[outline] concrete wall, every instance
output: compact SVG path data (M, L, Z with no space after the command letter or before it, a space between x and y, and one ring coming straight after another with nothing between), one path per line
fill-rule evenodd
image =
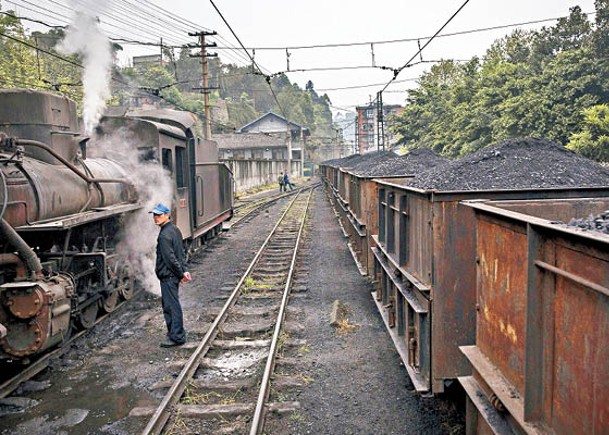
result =
M275 183L279 189L277 181L279 174L287 168L287 160L221 160L230 167L233 173L236 185L235 188L236 192L242 192L248 189L262 185ZM301 164L300 160L292 160L291 165L291 171L289 171L291 181L300 174Z

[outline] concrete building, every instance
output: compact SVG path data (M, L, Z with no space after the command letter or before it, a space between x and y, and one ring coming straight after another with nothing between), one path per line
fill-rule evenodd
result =
M133 67L137 69L149 66L166 64L167 62L162 60L161 54L156 54L152 55L134 56L132 59Z
M272 112L268 113L252 121L231 134L215 134L212 139L218 142L221 159L251 159L288 160L288 123L291 138L292 160L301 160L302 150L306 143L307 138L310 134L309 129L293 122L289 122L283 117Z
M356 106L357 116L357 124L356 145L360 154L376 150L379 146L378 129L378 110L376 104L369 104L368 106ZM389 131L389 127L393 124L393 116L398 115L403 111L403 107L398 105L383 105L384 133L384 143L386 151L396 144L396 137Z
M245 133L233 133L229 134L214 134L212 139L218 143L219 158L223 160L283 160L287 161L287 144L284 137L279 137L269 134ZM300 159L300 154L299 149L293 150L293 159Z

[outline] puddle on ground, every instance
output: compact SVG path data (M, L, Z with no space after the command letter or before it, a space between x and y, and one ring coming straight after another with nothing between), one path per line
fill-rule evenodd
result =
M138 406L158 406L157 400L145 392L131 387L111 388L110 384L111 380L105 375L103 366L90 367L85 364L60 375L61 379L53 378L51 370L44 371L36 380L50 380L51 385L47 390L28 393L25 397L38 401L38 404L25 412L10 414L0 418L0 435L43 435L103 433L103 427L127 416L131 409Z

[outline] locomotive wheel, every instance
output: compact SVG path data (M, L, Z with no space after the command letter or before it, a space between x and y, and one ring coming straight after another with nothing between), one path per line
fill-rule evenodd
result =
M97 319L98 307L96 303L93 303L81 310L81 312L77 315L76 320L80 328L84 329L88 329L92 327L95 323L96 319Z
M135 277L128 275L123 277L121 284L120 291L121 296L126 300L130 300L133 296L135 292Z
M119 294L118 290L113 290L107 295L102 297L100 301L100 305L103 310L107 313L112 312L116 307L118 302Z

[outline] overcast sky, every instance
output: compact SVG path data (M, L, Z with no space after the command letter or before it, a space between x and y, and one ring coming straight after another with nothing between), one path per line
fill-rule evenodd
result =
M301 2L272 0L213 0L219 10L246 47L257 47L255 59L267 74L287 71L285 47L386 41L421 38L422 45L461 7L465 0L429 0L425 1L391 0L352 1L310 0ZM471 0L441 33L443 34L566 16L572 6L580 6L585 13L594 12L594 0ZM328 93L334 107L352 110L357 105L367 104L393 75L393 71L367 68L288 73L289 78L303 87L311 79L319 93ZM349 47L298 49L290 48L290 69L332 68L337 67L370 67L373 61L370 44ZM462 35L434 39L422 53L423 60L455 59L466 60L475 55L482 55L494 40L512 32L512 28ZM151 2L203 28L215 30L222 38L217 45L226 46L226 40L236 47L237 43L209 0L126 0L143 6ZM387 43L374 43L374 65L395 68L403 66L418 51L417 42ZM416 78L431 66L428 62L402 70L397 79L398 83L392 84L383 95L384 102L403 104L406 95L403 90L416 86ZM245 64L243 52L219 50L223 62ZM125 62L128 55L158 53L158 49L127 46L120 62ZM93 4L103 3L112 8L120 8L124 0L96 0ZM537 28L556 24L551 21L524 27ZM58 0L64 3L70 1L73 5L92 0ZM381 85L352 89L334 89L372 84ZM16 7L7 0L2 0L3 9ZM170 40L169 36L159 31L157 36ZM262 47L278 47L282 50L262 50ZM58 2L47 3L52 10ZM23 15L33 15L30 11L22 10Z
M215 4L246 47L290 47L329 44L397 40L432 36L459 8L465 0L430 0L424 1L392 0L350 1L312 0L301 2L272 0L256 1L234 0L214 0ZM471 0L442 32L451 33L466 30L499 26L565 16L573 6L580 6L584 12L594 12L594 0ZM290 50L290 69L301 69L372 65L371 46L363 46ZM458 36L449 36L433 40L423 51L423 60L437 60L442 58L469 59L475 55L482 55L493 41L513 31L512 28ZM347 70L295 72L287 75L302 86L309 80L320 90L380 83L386 83L394 76L392 71L368 68ZM156 4L215 31L228 40L234 41L230 32L208 0L153 0ZM396 68L405 64L419 50L416 42L374 44L375 65ZM383 86L327 91L334 106L351 109L355 106L367 103ZM287 70L286 50L266 51L257 49L255 57L260 66L273 73ZM385 103L403 103L405 96L404 90L417 84L413 81L390 86L384 96ZM397 80L414 79L429 67L429 63L402 70ZM545 24L534 24L527 28L539 28ZM549 21L546 26L555 24Z

